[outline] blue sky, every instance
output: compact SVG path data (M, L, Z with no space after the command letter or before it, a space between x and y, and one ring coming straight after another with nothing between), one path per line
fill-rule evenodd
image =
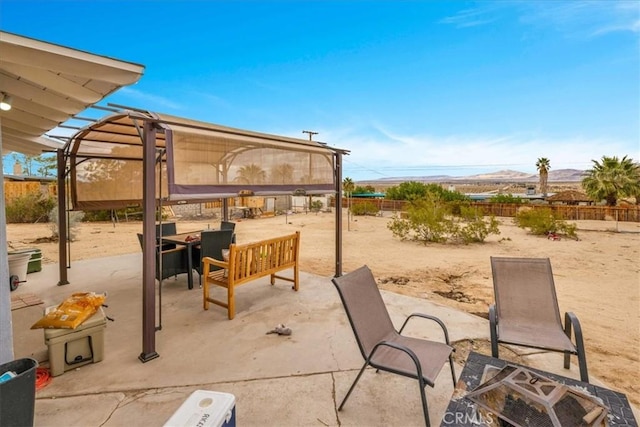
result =
M344 175L356 180L403 176L464 175L508 169L534 173L537 158L548 157L552 170L567 168L586 169L603 156L629 156L640 161L640 3L636 1L505 1L230 1L0 0L0 29L9 32L145 65L145 74L137 84L123 89L103 101L256 131L306 138L303 129L318 132L313 138L352 151L345 159Z

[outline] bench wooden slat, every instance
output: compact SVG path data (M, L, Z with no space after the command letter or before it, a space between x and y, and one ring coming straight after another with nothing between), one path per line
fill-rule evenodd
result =
M207 257L203 258L204 269L203 274L203 309L208 310L209 302L228 308L228 319L234 319L235 312L234 287L270 274L270 284L275 285L275 278L293 282L293 288L296 292L299 287L299 245L300 231L293 234L241 245L232 244L229 248L229 260L225 262ZM210 296L209 285L221 286L227 289L227 302L217 300ZM293 278L280 276L275 273L289 268L293 268Z

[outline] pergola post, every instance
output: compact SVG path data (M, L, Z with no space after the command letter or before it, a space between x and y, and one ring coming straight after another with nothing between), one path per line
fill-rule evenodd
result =
M143 132L143 236L142 301L142 352L138 358L143 362L147 362L160 356L155 350L155 316L156 308L155 291L156 251L155 222L156 203L155 178L156 128L154 124L149 121L144 121Z
M68 258L67 257L67 227L66 204L66 185L65 181L66 173L66 161L63 149L56 149L57 161L57 188L58 216L58 229L59 251L59 280L58 285L65 285L69 284L67 273Z
M336 235L335 240L335 277L340 277L342 274L342 153L339 151L335 153L335 174L336 188L335 187L336 194L335 204L336 212L336 224L335 231Z

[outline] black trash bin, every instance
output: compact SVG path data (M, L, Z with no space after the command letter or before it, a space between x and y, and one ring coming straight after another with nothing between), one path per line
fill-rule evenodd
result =
M4 427L23 426L33 426L34 421L36 370L38 363L36 360L29 358L22 358L6 363L0 365L0 376L8 372L14 372L16 376L0 383L0 426Z

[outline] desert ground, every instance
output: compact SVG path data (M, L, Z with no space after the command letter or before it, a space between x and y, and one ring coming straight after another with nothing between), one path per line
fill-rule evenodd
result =
M357 217L349 219L343 214L343 271L347 272L364 264L372 268L382 289L427 299L487 318L488 305L494 301L489 258L493 256L550 257L553 269L561 313L572 310L580 320L585 337L589 372L603 381L610 387L626 394L635 405L640 405L640 250L640 224L609 221L577 221L578 240L566 239L554 240L532 235L514 225L511 218L500 218L500 236L490 235L485 243L468 245L430 244L398 240L387 228L392 213L387 212L381 217ZM301 270L315 274L331 276L335 273L335 213L301 213L256 219L238 219L236 229L238 244L301 230ZM142 231L142 222L81 223L71 247L71 261L140 252L140 247L135 233ZM58 259L58 243L49 241L53 231L48 224L8 224L7 230L8 249L41 248L44 263L56 263ZM193 219L173 218L180 233L218 227L219 219L211 218ZM475 347L483 344L487 353L486 343L474 343Z

